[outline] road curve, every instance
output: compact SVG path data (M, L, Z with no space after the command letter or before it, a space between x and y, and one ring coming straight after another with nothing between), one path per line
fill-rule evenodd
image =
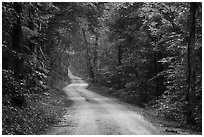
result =
M134 111L124 105L118 103L112 99L108 98L86 89L87 85L81 78L75 76L69 71L68 75L73 82L62 90L67 94L67 98L72 100L74 103L72 107L68 108L66 113L63 118L58 124L51 128L47 134L52 135L112 135L146 135L161 134L160 130L144 119L141 115Z

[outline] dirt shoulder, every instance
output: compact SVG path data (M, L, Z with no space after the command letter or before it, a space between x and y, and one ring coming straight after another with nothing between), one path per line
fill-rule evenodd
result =
M44 134L47 130L50 127L54 124L58 122L63 115L66 110L67 107L71 106L72 102L66 99L64 99L66 96L64 92L63 93L62 88L69 84L69 83L63 81L59 81L57 85L57 83L52 87L48 87L44 90L40 92L30 94L26 96L25 97L26 101L26 105L22 107L13 106L12 104L3 104L2 115L3 122L2 127L2 134L5 135L29 135Z
M66 112L68 108L72 106L73 102L67 98L65 93L64 93L62 89L69 84L69 83L65 81L60 81L54 88L50 89L50 94L47 98L43 98L42 101L43 109L45 113L47 113L48 116L52 118L52 121L48 123L46 124L48 124L46 128L46 129L41 132L38 132L38 134L46 134L48 130L49 132L50 127L51 127L59 122L62 118Z

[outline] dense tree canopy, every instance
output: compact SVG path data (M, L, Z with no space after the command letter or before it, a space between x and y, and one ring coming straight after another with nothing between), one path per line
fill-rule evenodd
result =
M29 106L28 101L33 94L40 94L47 93L47 87L51 86L60 79L67 79L68 66L77 74L86 79L91 83L96 83L113 89L110 94L129 102L142 106L148 105L154 105L157 111L169 119L179 121L183 124L192 124L201 130L202 120L202 32L202 7L201 3L138 3L101 3L97 2L81 3L48 3L34 2L20 3L12 2L8 3L4 2L2 5L2 56L3 63L2 68L3 85L2 89L3 103L3 113L10 111L6 110L11 106L22 108ZM14 134L15 130L5 126L3 129L6 134ZM7 122L5 117L2 122Z

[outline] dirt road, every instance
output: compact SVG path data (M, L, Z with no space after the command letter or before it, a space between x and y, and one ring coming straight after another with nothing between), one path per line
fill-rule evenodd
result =
M80 78L73 76L70 70L68 74L72 81L73 82L62 90L67 94L67 98L73 100L74 103L72 107L67 110L67 114L65 114L61 122L53 127L48 134L61 135L107 135L111 134L114 135L124 135L137 134L142 135L146 134L148 135L155 134L159 134L161 133L159 128L154 126L143 118L142 116L130 108L127 108L125 105L119 104L116 100L105 97L93 92L86 89L87 84Z

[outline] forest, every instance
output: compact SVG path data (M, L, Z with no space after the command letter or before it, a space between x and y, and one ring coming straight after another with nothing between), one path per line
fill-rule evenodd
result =
M91 85L109 87L108 94L129 103L137 105L143 108L147 106L153 107L159 115L171 121L176 121L180 123L180 126L188 126L200 131L202 130L202 3L194 2L82 2L3 2L2 5L2 134L6 135L17 134L41 134L51 125L56 122L57 117L63 112L63 108L56 105L57 98L63 96L58 91L70 81L67 75L69 66L74 74L80 76ZM30 125L28 129L26 125Z

